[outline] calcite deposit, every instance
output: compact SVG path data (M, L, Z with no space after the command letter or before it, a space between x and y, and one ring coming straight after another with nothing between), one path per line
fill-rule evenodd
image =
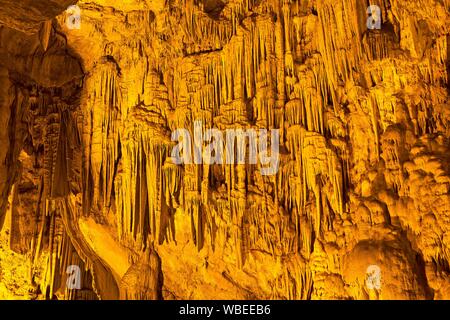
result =
M0 298L34 299L450 299L450 0L91 0L0 0ZM278 164L276 174L263 174L261 162L177 163L172 155L175 130L184 129L194 136L194 123L200 123L204 133L209 129L279 132ZM209 145L205 136L186 153ZM250 140L242 140L248 152Z

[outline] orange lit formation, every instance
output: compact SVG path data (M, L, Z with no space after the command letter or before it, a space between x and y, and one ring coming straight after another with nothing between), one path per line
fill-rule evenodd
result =
M40 0L30 1L0 0L0 216L3 225L0 240L0 298L55 299L450 299L450 106L449 102L450 0L433 0L316 0L91 0ZM176 143L171 134L181 128L193 135L196 120L204 130L279 130L278 166L275 175L261 175L261 162L177 164L171 156ZM368 5L380 8L381 29L368 29ZM198 147L204 151L208 137Z

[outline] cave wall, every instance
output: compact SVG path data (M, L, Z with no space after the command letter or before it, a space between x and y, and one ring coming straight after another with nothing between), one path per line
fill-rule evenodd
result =
M450 299L450 202L449 11L450 1L424 0L413 2L390 0L373 1L381 8L382 29L367 29L367 1L257 0L107 1L77 1L81 12L80 29L69 29L64 9L74 1L34 1L39 9L32 16L6 1L0 1L9 19L0 16L0 119L4 129L0 136L0 217L10 216L8 242L12 251L30 256L32 298L98 299ZM261 164L175 164L170 154L175 145L170 133L182 127L194 135L196 121L201 121L202 129L278 129L280 133L279 168L275 175L261 175ZM66 285L68 265L78 265L82 271L82 288L69 290ZM368 266L379 266L382 279L380 288L371 289L366 286Z

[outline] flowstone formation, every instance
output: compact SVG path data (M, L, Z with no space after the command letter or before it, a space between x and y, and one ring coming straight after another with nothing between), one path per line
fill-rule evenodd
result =
M0 298L51 299L450 299L450 0L168 0L80 0L42 0L24 1L0 0L0 185ZM279 130L278 169L275 175L263 175L261 162L176 163L171 153L176 144L171 133L184 128L193 136L196 122L205 133L208 129ZM371 19L370 5L379 7L380 28L372 28ZM75 4L80 12L64 11ZM202 146L210 143L205 135Z

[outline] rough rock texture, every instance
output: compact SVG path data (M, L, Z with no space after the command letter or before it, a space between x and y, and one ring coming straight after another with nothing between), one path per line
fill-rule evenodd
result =
M19 0L21 1L13 0L0 0L0 23L29 34L33 34L39 31L42 24L49 21L62 12L65 11L68 6L76 3L76 0Z
M81 11L81 29L69 29L63 9L75 1L0 1L0 167L0 217L9 242L0 242L0 268L13 258L23 271L30 299L450 299L450 0L373 0L381 9L382 29L367 29L367 0L137 0L117 1L107 0L77 1ZM261 176L261 164L175 164L171 157L171 132L183 127L193 133L195 120L201 120L204 128L280 129L279 171L273 176ZM25 296L22 287L16 289L0 269L0 295ZM67 266L80 267L81 288L68 288ZM375 288L367 286L369 266L378 266L382 283Z

